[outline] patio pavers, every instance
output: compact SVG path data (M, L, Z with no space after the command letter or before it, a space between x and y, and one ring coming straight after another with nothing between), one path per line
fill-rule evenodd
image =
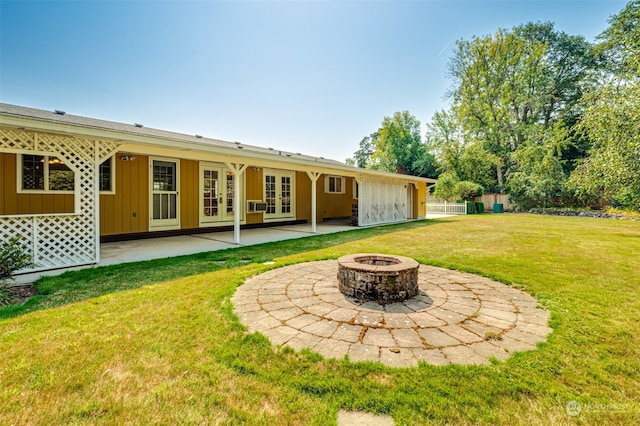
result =
M250 331L264 333L275 345L288 345L297 350L307 348L329 358L343 359L347 357L352 361L378 361L389 366L398 367L416 366L420 360L433 365L460 364L488 364L491 357L502 361L515 352L532 350L553 331L547 325L550 312L539 307L536 299L521 290L475 275L420 264L418 283L420 294L412 299L383 306L373 302L360 303L339 293L337 276L338 266L336 259L296 264L271 270L249 279L237 289L232 299L237 315Z

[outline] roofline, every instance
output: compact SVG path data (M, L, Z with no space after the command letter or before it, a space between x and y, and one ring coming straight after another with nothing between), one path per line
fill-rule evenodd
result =
M316 158L312 160L305 158L296 158L297 154L286 153L285 156L238 149L237 147L227 147L205 143L206 140L234 144L231 142L208 138L203 138L185 134L150 128L144 129L165 133L165 135L146 135L136 131L136 126L130 131L110 128L103 126L63 122L52 117L51 119L4 111L0 111L0 124L30 131L38 131L60 133L78 137L113 140L125 143L133 143L182 150L216 153L229 157L238 157L287 164L298 164L310 169L316 169L320 168L344 172L350 176L367 175L431 183L435 183L436 179L365 169L325 160L324 158ZM173 134L195 139L191 141L181 140L170 136ZM100 121L106 124L108 121Z

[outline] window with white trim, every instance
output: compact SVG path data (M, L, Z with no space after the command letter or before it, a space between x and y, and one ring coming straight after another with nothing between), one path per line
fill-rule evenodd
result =
M115 164L113 155L103 161L99 166L99 188L100 192L112 193L115 191L114 178L115 178L114 167Z
M345 193L345 178L340 176L325 176L325 193L336 194L341 194Z
M75 173L61 160L54 156L22 154L19 160L20 167L18 169L18 192L73 192L75 185ZM101 192L114 192L114 167L113 157L108 157L99 167L99 183Z
M75 174L63 161L56 157L43 155L31 155L23 154L21 157L18 182L20 191L35 191L39 192L58 191L73 191L75 183Z

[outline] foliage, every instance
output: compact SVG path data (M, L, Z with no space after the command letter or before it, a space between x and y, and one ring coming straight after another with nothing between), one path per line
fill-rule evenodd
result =
M359 148L354 154L354 158L347 159L346 163L361 168L365 168L370 162L371 156L374 151L373 141L374 141L379 137L376 131L369 136L365 136L359 143Z
M576 126L578 130L589 137L593 144L587 155L571 176L570 186L582 197L604 196L612 205L640 211L640 119L640 0L635 0L628 3L622 11L610 19L610 26L600 37L601 42L599 48L607 60L607 73L603 79L602 84L584 97L585 114L583 120Z
M468 181L460 181L455 184L454 190L455 196L466 201L472 201L483 194L484 190L482 186L474 182Z
M384 117L380 128L375 132L361 140L359 149L354 153L354 158L348 160L349 164L381 171L427 177L434 177L438 174L436 169L435 158L427 152L426 147L423 143L420 132L420 121L407 111L393 113L393 117Z
M458 50L450 62L449 72L455 83L451 96L453 101L453 110L469 144L474 141L496 158L493 163L497 185L500 189L505 184L505 178L512 170L515 152L530 143L534 143L550 128L562 121L570 128L580 118L581 110L576 105L590 71L597 65L590 45L583 37L573 36L557 31L551 23L530 23L510 30L500 30L493 36L475 37L470 41L458 41ZM561 152L571 161L583 154L585 144L566 144L567 151ZM568 133L566 138L578 140L576 135Z
M556 205L567 195L566 182L567 178L565 174L561 157L561 151L568 143L568 132L562 122L557 122L541 135L539 140L528 143L512 154L512 169L508 176L506 185L511 201L517 204L519 208L527 210L534 207L544 207Z
M640 390L637 373L640 368L640 336L636 331L640 312L640 235L637 222L525 215L470 215L384 227L384 233L369 229L170 259L78 271L46 279L52 292L38 297L56 299L57 305L43 303L38 312L0 320L0 419L10 424L86 424L334 424L339 408L389 414L397 424L526 425L537 424L638 424ZM507 360L486 365L419 365L413 368L392 368L374 363L324 359L312 350L296 351L271 344L261 334L246 333L229 300L236 288L249 277L281 265L337 257L351 252L376 252L382 249L415 258L421 263L480 274L528 291L551 311L552 334L534 350L515 354ZM112 279L129 289L76 302L76 293L105 284ZM584 407L577 418L567 416L565 405L575 399ZM236 262L206 271L222 258L256 260L248 265ZM276 265L262 265L258 259L275 259ZM614 407L589 410L585 407Z
M11 295L7 285L7 281L12 279L16 271L32 266L32 258L23 244L20 237L15 237L11 239L0 243L0 307L10 303Z
M615 206L636 210L640 210L640 138L640 80L620 86L607 85L594 92L588 99L592 102L587 106L584 118L578 127L589 135L594 144L588 155L572 174L570 184L578 194L584 196L600 193Z
M631 0L620 12L609 19L610 26L598 37L601 42L597 49L604 55L606 69L616 75L624 75L628 78L633 78L637 79L640 73L640 0Z
M442 200L448 200L451 198L456 196L456 185L458 184L459 180L456 174L448 171L440 175L435 185L433 193L436 198Z
M493 170L498 162L498 158L485 150L479 142L466 143L454 112L450 111L437 111L434 115L431 122L427 127L426 137L428 150L434 153L442 172L452 172L461 180L467 180L475 182L485 187L490 187L494 186Z
M9 240L0 243L0 282L12 279L15 272L32 266L32 258L27 249L22 242L20 237L14 237Z

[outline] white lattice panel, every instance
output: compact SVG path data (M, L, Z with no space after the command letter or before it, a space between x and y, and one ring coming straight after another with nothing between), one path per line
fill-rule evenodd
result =
M96 186L96 171L99 164L116 150L119 144L111 141L97 141L43 133L34 133L11 129L0 129L0 151L15 152L37 151L51 153L62 159L68 166L74 170L79 181L79 192L76 197L76 214L64 215L45 215L33 217L0 217L0 237L5 240L18 235L32 252L35 264L34 271L93 263L98 260L98 241L96 237L99 224L96 220L97 199L99 192Z
M407 194L406 183L400 180L363 177L359 183L359 198L358 205L359 225L364 226L403 221L407 219Z

